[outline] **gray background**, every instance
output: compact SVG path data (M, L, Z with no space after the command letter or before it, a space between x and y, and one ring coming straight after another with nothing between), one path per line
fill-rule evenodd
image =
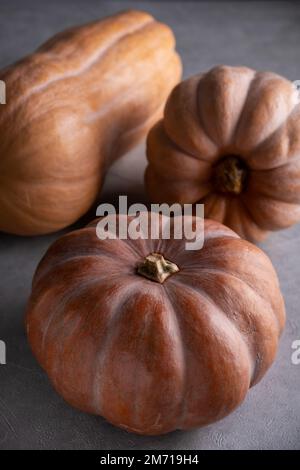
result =
M71 408L56 394L30 352L23 329L23 315L30 288L31 279L37 263L47 248L60 234L31 238L0 234L0 338L7 343L7 365L0 365L0 449L189 449L300 449L300 366L291 364L292 341L300 338L299 288L300 280L299 246L300 242L300 226L272 235L262 246L270 256L277 269L285 299L288 319L276 362L262 382L250 391L243 405L226 419L209 427L188 432L177 432L161 437L140 437L118 430L100 418L87 415ZM177 37L178 49L183 59L185 76L205 70L218 63L246 65L260 69L269 69L280 73L293 80L300 79L300 4L288 2L142 2L83 0L53 0L49 1L0 0L0 68L31 51L55 32L74 24L89 21L129 7L145 9L172 27ZM144 148L140 147L119 161L111 170L106 181L102 201L115 201L118 194L128 194L131 201L145 201L142 178L145 165Z

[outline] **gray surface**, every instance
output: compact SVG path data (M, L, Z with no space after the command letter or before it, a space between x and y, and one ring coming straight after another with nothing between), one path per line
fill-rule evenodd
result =
M264 380L250 392L244 404L234 413L222 421L206 428L189 432L176 432L163 437L145 438L128 434L113 427L100 418L87 415L72 409L56 394L31 354L23 331L23 313L30 290L30 282L37 263L49 245L59 234L44 237L24 238L5 235L0 235L0 300L0 338L7 342L7 365L0 365L0 449L32 448L51 449L177 449L300 449L300 367L291 363L291 343L300 337L299 287L300 275L300 260L299 256L300 226L273 235L262 246L270 256L277 269L286 302L288 321L276 362ZM30 51L55 32L67 26L97 18L124 8L137 6L150 12L173 27L183 59L186 75L204 70L218 63L242 64L261 69L272 69L292 79L300 79L299 57L300 33L300 4L285 2L232 3L150 2L63 0L42 1L0 0L0 67L4 66ZM116 200L116 194L129 194L132 201L144 201L142 175L145 164L144 151L142 146L132 154L119 161L108 175L102 200Z

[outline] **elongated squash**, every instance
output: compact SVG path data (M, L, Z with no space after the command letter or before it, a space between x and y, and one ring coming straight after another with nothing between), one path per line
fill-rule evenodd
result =
M52 232L67 226L75 221L87 211L99 194L105 173L111 163L134 145L141 138L160 116L168 94L181 77L180 59L174 49L174 36L167 26L157 22L147 13L135 11L121 13L103 20L60 33L47 42L33 54L0 72L0 79L5 82L7 91L6 104L0 106L0 230L16 234L33 235Z

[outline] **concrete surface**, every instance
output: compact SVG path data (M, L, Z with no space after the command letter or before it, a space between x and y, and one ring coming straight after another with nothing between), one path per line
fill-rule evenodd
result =
M30 352L23 329L23 315L30 288L31 279L37 263L49 245L59 234L30 239L0 234L0 339L7 344L7 365L0 365L0 449L234 449L300 449L300 365L292 365L292 342L300 338L299 284L300 280L300 226L270 236L262 246L270 256L277 269L285 299L288 319L276 362L262 382L251 391L243 405L234 413L222 421L206 428L187 432L177 432L161 437L138 437L116 429L101 418L87 415L71 408L56 394ZM174 29L184 65L185 76L207 69L218 63L241 64L260 69L268 69L281 73L294 80L300 79L300 27L300 4L289 2L143 2L84 0L53 0L49 2L29 0L0 0L0 68L29 52L54 33L73 24L89 21L129 7L137 7L147 10ZM116 201L117 194L128 194L131 201L141 202L145 200L142 181L143 170L145 166L144 150L142 146L116 164L109 172L101 201Z

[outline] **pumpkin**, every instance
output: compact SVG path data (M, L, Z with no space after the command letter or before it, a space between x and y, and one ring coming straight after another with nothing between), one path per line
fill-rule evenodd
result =
M102 416L115 425L132 432L150 435L162 434L177 429L185 429L206 425L224 417L239 405L245 397L249 388L260 380L273 361L285 318L284 305L275 271L268 257L258 248L218 222L204 220L204 247L196 251L186 250L185 239L129 239L100 240L97 236L94 224L64 235L51 246L40 263L35 274L26 316L27 335L34 355L47 373L56 390L72 405L84 411ZM171 220L156 214L157 224L165 225ZM117 220L117 233L122 219L134 221L133 217L120 215ZM195 216L192 221L196 234L200 229Z
M98 197L105 173L109 165L133 146L160 117L168 94L181 76L181 62L174 49L174 36L167 26L156 21L151 15L138 11L128 11L87 25L71 29L54 36L33 54L0 72L0 79L6 83L7 104L0 107L0 230L21 235L35 235L56 231L73 223L88 210Z
M300 220L300 114L299 95L293 83L278 75L270 72L258 72L246 67L218 66L206 73L194 76L180 83L172 92L165 107L164 116L150 131L147 142L148 165L145 177L148 194L153 202L205 203L205 216L227 225L244 238L254 242L264 239L269 231L288 227Z

